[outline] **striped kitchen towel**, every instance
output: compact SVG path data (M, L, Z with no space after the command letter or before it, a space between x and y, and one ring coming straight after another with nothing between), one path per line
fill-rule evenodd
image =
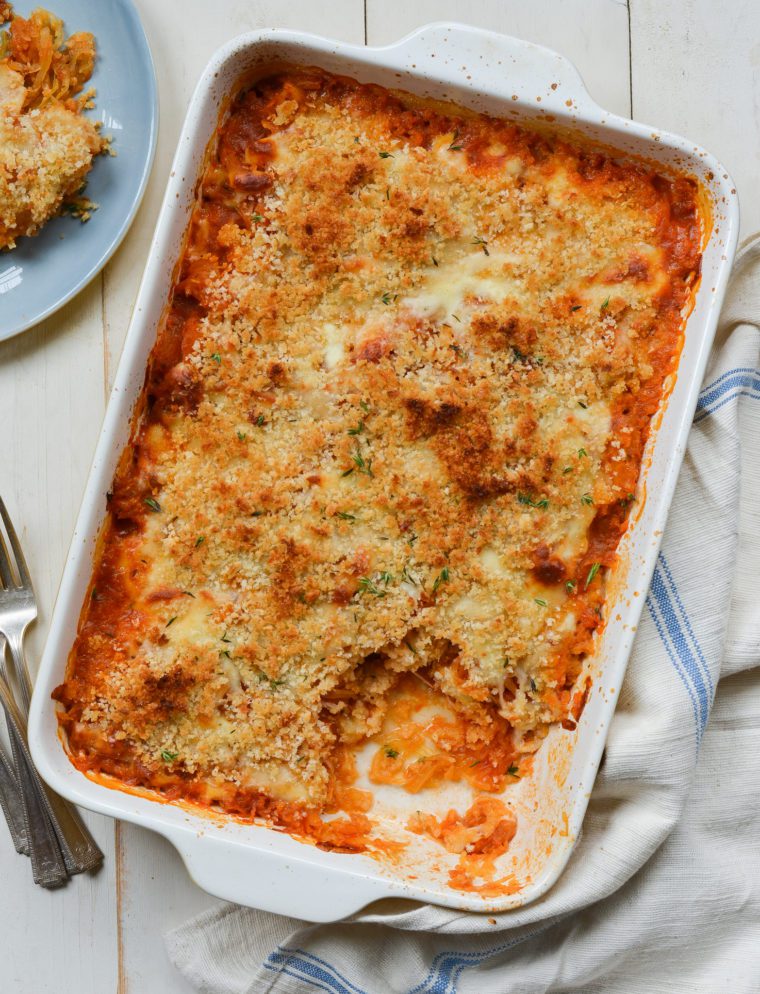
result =
M208 912L166 936L170 959L197 990L211 994L495 994L544 994L554 992L756 994L760 991L760 526L760 238L754 238L738 256L662 548L581 839L564 874L547 895L528 907L492 917L390 901L339 924L313 925L227 904Z

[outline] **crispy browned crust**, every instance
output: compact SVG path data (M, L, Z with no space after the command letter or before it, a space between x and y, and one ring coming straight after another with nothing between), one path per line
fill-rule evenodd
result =
M289 821L270 798L322 808L330 798L334 748L377 731L390 689L403 670L418 670L474 721L473 742L500 711L528 749L553 720L572 724L579 707L572 688L603 616L603 578L626 522L651 420L680 347L684 308L699 267L700 225L694 184L485 117L407 106L404 96L312 70L295 69L261 81L235 100L205 172L169 310L152 353L143 402L113 486L104 545L59 700L76 763L179 794Z

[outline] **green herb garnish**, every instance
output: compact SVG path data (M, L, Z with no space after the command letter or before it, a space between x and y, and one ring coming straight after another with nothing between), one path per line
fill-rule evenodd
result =
M417 585L417 580L409 573L407 565L405 564L402 569L401 575L403 580L413 585Z
M582 504L588 506L593 505L593 499L590 493L584 493L580 499Z
M364 430L364 422L360 420L355 428L352 428L347 431L347 434L353 436L361 434Z
M579 458L582 458L587 456L587 452L585 448L581 447L583 448L579 448L577 454Z
M386 159L394 156L393 155L393 154L387 151L379 151L379 157L382 159Z
M544 497L537 501L527 494L518 493L517 497L518 503L538 509L546 509L549 505L549 499Z
M399 756L398 750L389 747L385 747L384 753L388 758L395 759Z
M385 597L387 592L377 587L371 577L362 577L359 581L359 587L360 593L368 593L379 598Z
M452 140L447 150L450 151L461 151L463 147L462 145L457 143L459 136L459 132L456 128L453 134Z
M200 536L196 539L195 544L195 548L197 548L204 543L205 539L205 536Z
M162 759L166 762L171 762L178 758L178 753L167 750L162 750L161 755Z
M471 244L481 246L485 255L488 256L490 255L488 248L488 242L484 239L478 236L477 235Z
M365 460L358 446L356 451L351 457L355 465L355 466L341 474L346 477L355 467L360 472L370 477L374 476L371 466L372 466L372 459Z
M519 778L519 767L513 764L507 769L507 774L515 778Z
M255 213L251 216L253 221L258 222L262 222L266 219L262 215L258 213Z
M588 588L593 581L599 571L601 567L601 563L595 561L592 565L588 573L586 580L584 589L588 589Z
M547 601L542 598L536 597L534 597L534 602L538 605L544 608L548 606Z
M450 577L449 571L448 567L444 567L439 574L435 580L432 589L434 594L438 590L441 584L449 581Z
M338 511L335 516L348 521L354 522L358 519L353 515L347 512L342 511Z
M161 512L161 507L158 501L151 497L146 497L148 498L144 498L144 502L149 508L155 512Z
M567 580L565 586L568 593L573 593L576 588L576 582L572 580Z
M609 305L610 301L610 297L608 296L603 302L601 305L601 309L606 309Z
M211 359L215 361L217 364L221 364L221 357L220 353L216 352L215 352L211 354Z

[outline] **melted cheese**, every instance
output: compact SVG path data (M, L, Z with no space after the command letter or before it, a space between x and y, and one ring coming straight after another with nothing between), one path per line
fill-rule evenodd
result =
M568 720L572 688L604 610L604 569L613 562L649 424L678 349L683 304L699 260L694 188L489 118L456 119L405 107L402 98L307 70L262 83L235 103L204 178L172 305L150 362L147 411L138 422L114 484L110 527L64 689L67 720L101 730L101 750L119 734L125 759L184 792L195 784L235 810L256 792L325 809L330 802L336 747L376 732L399 673L411 669L483 724L506 717L529 750L553 721Z

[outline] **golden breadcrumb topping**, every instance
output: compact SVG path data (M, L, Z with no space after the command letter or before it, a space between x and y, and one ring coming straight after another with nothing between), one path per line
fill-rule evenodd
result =
M466 721L456 750L514 737L502 761L535 748L551 722L573 724L583 703L577 679L604 614L604 579L635 496L643 445L680 347L684 309L698 271L701 231L694 183L548 135L312 70L294 69L255 83L232 102L203 176L171 302L151 358L145 390L110 496L108 519L65 684L57 692L75 763L128 780L288 824L285 808L266 806L272 798L320 810L335 802L336 755L381 730L391 692L405 672L414 672ZM390 770L399 753L393 747L383 761Z

